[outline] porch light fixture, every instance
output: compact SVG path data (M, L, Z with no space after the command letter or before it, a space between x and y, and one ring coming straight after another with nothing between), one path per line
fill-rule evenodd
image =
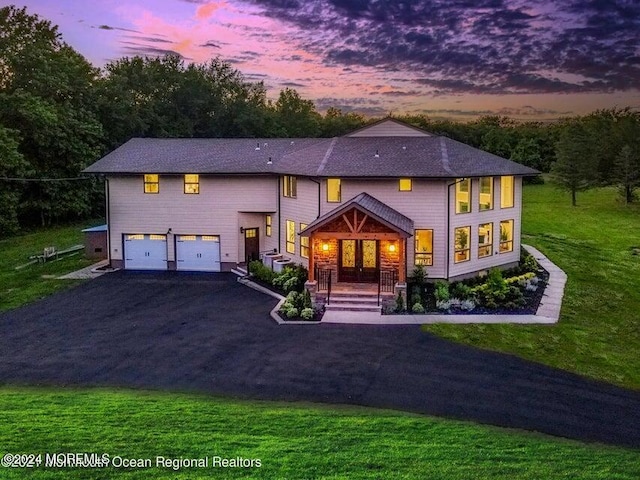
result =
M329 245L325 240L322 244L322 251L324 252L328 252L329 250Z
M396 252L396 247L395 243L390 243L388 247L389 252L393 253Z
M240 227L240 233L243 234L244 234L245 231L244 227Z

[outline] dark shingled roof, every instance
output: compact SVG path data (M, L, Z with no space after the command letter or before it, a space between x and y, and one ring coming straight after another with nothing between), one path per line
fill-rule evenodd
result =
M383 203L367 193L362 193L349 200L335 209L316 219L298 234L305 236L309 233L317 229L317 227L334 218L348 211L355 206L358 206L372 217L391 227L404 233L408 236L413 236L413 221L396 210Z
M215 174L285 174L320 177L406 177L449 178L512 175L537 175L538 171L445 137L428 136L424 137L345 137L310 139L158 139L134 138L90 166L83 172L108 174L149 173L182 174L186 173Z

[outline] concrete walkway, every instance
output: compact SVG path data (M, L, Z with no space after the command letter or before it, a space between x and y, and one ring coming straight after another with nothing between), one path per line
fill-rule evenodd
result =
M56 278L59 279L91 279L96 278L108 272L108 270L104 270L98 271L97 269L104 266L108 265L108 260L103 260L99 262L92 265L68 274Z

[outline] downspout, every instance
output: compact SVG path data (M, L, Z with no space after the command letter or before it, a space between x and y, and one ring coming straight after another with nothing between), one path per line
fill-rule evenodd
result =
M110 212L109 179L105 176L105 197L106 203L105 201L106 210L105 214L107 226L107 241L108 267L112 269L111 242L110 235L111 231ZM123 259L124 262L124 256Z
M277 200L278 220L278 252L281 252L281 199L280 174L279 176L278 174L276 188L277 186Z

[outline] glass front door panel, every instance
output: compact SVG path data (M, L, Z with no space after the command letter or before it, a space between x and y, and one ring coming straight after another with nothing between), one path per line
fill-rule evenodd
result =
M356 240L342 240L342 267L351 268L355 267L356 247Z
M363 268L377 268L377 242L374 240L362 240L362 264Z

